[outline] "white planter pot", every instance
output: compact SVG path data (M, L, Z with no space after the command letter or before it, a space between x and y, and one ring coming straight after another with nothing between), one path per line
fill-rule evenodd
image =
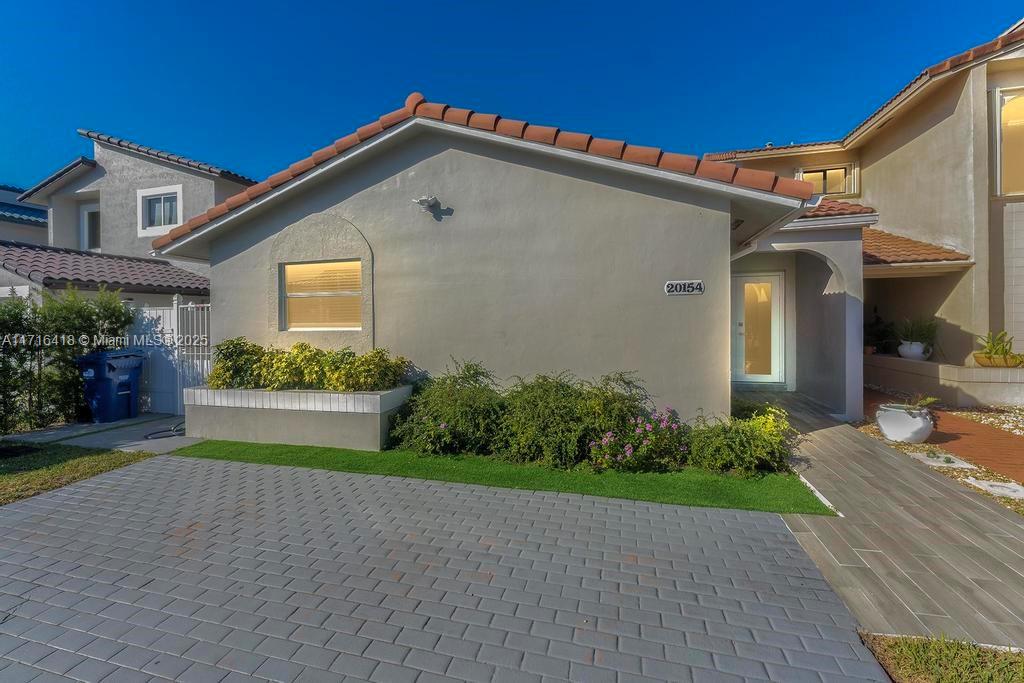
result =
M898 348L898 353L901 357L913 360L925 360L932 354L932 348L921 342L914 342L902 341Z
M930 412L923 408L911 408L894 404L882 404L876 413L876 420L879 428L885 438L891 441L907 443L922 443L930 436L934 429L934 424Z

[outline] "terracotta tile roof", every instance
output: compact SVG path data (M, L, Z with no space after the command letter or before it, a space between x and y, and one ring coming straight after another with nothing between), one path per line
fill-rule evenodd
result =
M734 165L711 161L701 161L697 157L664 151L658 148L634 145L624 141L596 138L589 134L563 131L556 127L544 126L438 103L427 102L422 94L415 92L407 97L403 107L387 114L326 146L292 165L226 200L153 241L153 248L159 249L248 202L282 185L363 142L412 117L425 118L585 153L745 187L800 199L810 199L812 186L806 182L778 176L771 172L738 168Z
M842 145L842 140L833 140L831 141L825 141L805 143L794 143L783 145L767 145L762 147L732 150L721 152L710 152L703 155L703 159L714 160L732 160L742 155L758 152L765 152L784 151L790 149L798 149L820 147L834 147L839 150Z
M812 218L835 217L868 214L876 213L875 209L855 203L823 198L816 207L812 207L802 215L802 218Z
M873 228L863 228L862 232L864 265L883 265L903 263L917 263L943 261L970 261L970 256L945 247L915 240Z
M77 133L87 138L124 149L179 165L198 170L235 182L246 185L254 185L256 181L237 173L203 162L194 160L186 157L139 144L131 141L91 130L78 129Z
M0 240L0 268L41 285L48 286L71 284L84 289L96 289L101 283L112 289L122 289L129 292L175 293L194 295L209 295L209 282L207 278L178 267L164 260L113 255Z
M1024 41L1024 28L1016 28L988 42L948 58L922 71L898 92L881 105L865 119L857 125L841 140L829 142L816 142L769 147L735 150L705 154L704 158L713 160L734 159L742 155L758 152L769 152L794 148L807 148L813 151L814 147L833 145L845 146L849 140L883 114L891 105L916 88L937 77L1004 49L1012 47Z

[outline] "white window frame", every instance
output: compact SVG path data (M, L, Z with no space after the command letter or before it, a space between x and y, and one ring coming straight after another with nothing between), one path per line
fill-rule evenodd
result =
M1003 192L1002 183L1002 101L1003 93L1018 91L1024 96L1024 86L1013 86L1004 88L995 88L991 91L992 95L992 126L993 152L991 156L992 160L992 176L994 181L992 191L994 197L1019 197L1024 196L1023 192L1007 193Z
M79 205L79 249L83 251L89 251L99 253L102 251L102 214L100 215L101 247L93 248L88 248L88 225L87 218L88 214L93 212L100 213L100 205L97 201Z
M308 261L295 261L283 262L279 264L279 304L280 330L292 332L304 332L347 331L358 332L363 330L362 325L355 327L290 327L287 303L289 298L303 298L329 296L348 297L358 297L360 302L360 323L363 319L363 293L365 286L362 279L364 272L362 258L337 258L331 259ZM355 292L337 293L306 293L288 295L287 290L285 269L290 265L326 264L357 261L360 265L360 277L361 283L360 290Z
M795 179L802 180L804 172L811 172L841 168L845 169L846 173L846 191L839 193L826 193L821 196L834 197L851 197L859 195L859 164L855 162L822 164L797 168L795 174Z
M137 224L139 237L149 237L162 235L179 226L183 223L184 208L182 201L182 185L176 185L141 189L137 190ZM176 223L162 226L146 227L144 223L145 207L145 200L151 197L176 194L178 219Z

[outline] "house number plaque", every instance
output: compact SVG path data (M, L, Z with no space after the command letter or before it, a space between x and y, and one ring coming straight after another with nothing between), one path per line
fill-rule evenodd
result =
M682 280L680 281L667 281L664 286L665 294L670 296L685 295L702 295L706 289L703 280Z

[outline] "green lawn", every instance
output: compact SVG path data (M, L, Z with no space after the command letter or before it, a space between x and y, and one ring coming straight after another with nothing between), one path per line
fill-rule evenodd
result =
M1016 653L983 648L973 644L941 638L936 639L880 636L863 634L863 638L895 683L959 683L963 682L1008 683L1018 683L1024 680L1024 653Z
M610 472L598 474L581 471L568 472L531 464L518 464L482 456L428 456L406 451L373 452L321 447L247 443L226 441L204 441L177 451L175 455L252 463L286 465L349 472L397 476L532 490L556 491L675 504L791 513L832 514L794 474L775 474L751 478L742 478L693 469L671 474L641 474Z
M151 457L149 453L131 453L90 449L58 444L49 444L27 447L9 441L0 443L0 506L85 479ZM6 451L13 448L22 448L29 452L11 457L3 457Z

